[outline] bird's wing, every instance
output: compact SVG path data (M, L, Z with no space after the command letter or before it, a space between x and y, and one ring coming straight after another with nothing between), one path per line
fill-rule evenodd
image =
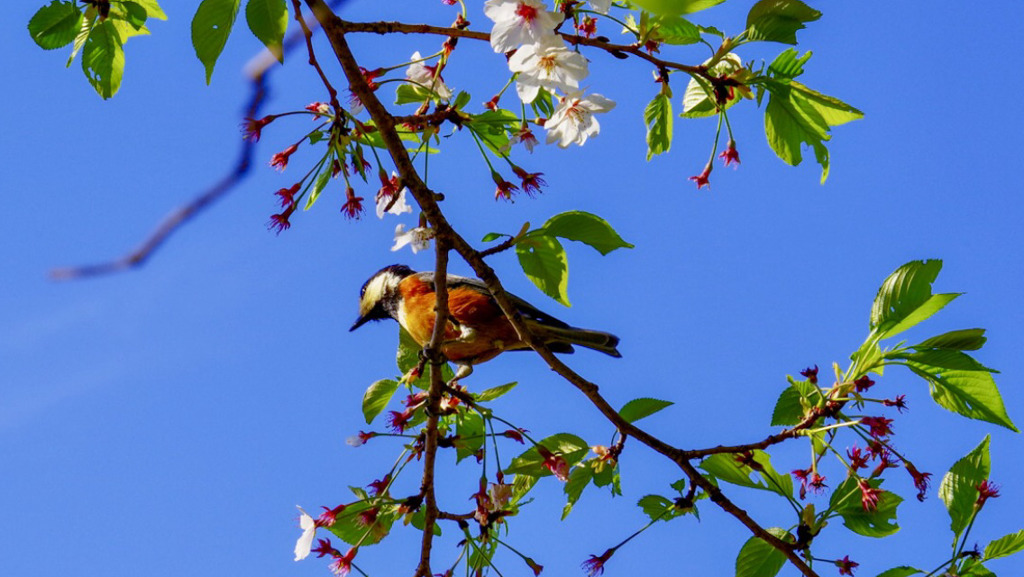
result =
M540 310L521 298L511 293L506 293L521 315L525 318L547 326L569 328L568 324ZM446 275L446 279L448 288L465 287L485 295L493 301L493 295L483 282L477 279L453 275ZM434 283L434 273L430 271L418 273L422 281L428 283Z

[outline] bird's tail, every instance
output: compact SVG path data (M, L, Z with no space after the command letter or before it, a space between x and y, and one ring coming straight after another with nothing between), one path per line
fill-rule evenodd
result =
M561 344L578 345L598 351L617 358L622 356L617 349L620 339L616 336L609 333L593 330L570 327L560 327L545 325L537 331L544 335L545 340L554 341L549 344ZM571 349L563 352L571 352Z

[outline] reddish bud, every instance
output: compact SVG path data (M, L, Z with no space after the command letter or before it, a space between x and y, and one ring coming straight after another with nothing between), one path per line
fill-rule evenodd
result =
M799 373L806 378L811 384L817 384L818 381L817 377L818 373L818 366L816 365L812 368L807 368Z
M836 560L835 564L839 569L839 575L853 575L853 570L860 565L855 562L850 560L848 555L842 559Z
M979 494L975 504L975 509L981 509L989 498L995 498L999 497L999 486L987 479L977 486Z
M270 164L271 166L283 171L287 166L290 156L297 150L298 144L293 144L284 150L273 155Z
M723 160L725 166L727 167L734 163L736 169L740 163L740 159L734 141L730 139L727 146L726 150L719 154L719 158Z
M698 175L689 177L689 180L694 181L696 184L698 189L702 188L706 186L710 189L710 182L709 180L712 169L710 162L704 169L702 173Z

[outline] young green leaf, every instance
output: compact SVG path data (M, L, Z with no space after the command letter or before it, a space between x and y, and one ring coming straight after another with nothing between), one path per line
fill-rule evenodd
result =
M459 416L456 425L456 433L458 437L455 442L457 458L456 462L460 462L465 458L474 455L482 447L485 440L485 424L483 419L480 414L473 411L467 411Z
M140 31L144 26L148 16L145 8L137 2L131 1L124 1L112 5L110 14L112 18L121 19L128 23L135 31ZM126 38L122 37L123 41Z
M564 487L564 491L567 497L567 502L563 508L561 520L565 520L570 513L586 487L593 480L593 469L585 465L581 465L573 468L569 474L569 478Z
M722 453L709 456L700 463L700 468L721 480L741 486L766 490L785 496L791 496L793 492L792 480L790 476L779 474L770 463L770 457L765 451L755 450L750 453L753 465L742 462L738 456ZM750 476L755 473L761 478L755 482Z
M667 521L685 514L691 510L681 510L676 507L674 501L660 495L655 495L651 494L643 497L639 500L637 504L652 521Z
M396 391L398 387L398 382L390 379L383 379L375 382L365 391L362 403L362 411L367 424L371 424L374 419L381 413L388 404Z
M145 10L147 18L150 18L162 20L167 20L167 16L159 5L157 0L132 0Z
M589 447L585 441L577 436L569 433L559 433L543 439L539 444L543 446L553 454L562 456L570 467L580 462L587 454ZM550 475L551 473L544 465L545 460L535 445L513 459L505 473L538 477Z
M197 56L204 66L206 74L206 83L210 83L214 67L228 39L239 9L241 0L203 0L199 6L192 21L191 28L193 46Z
M623 240L607 221L593 214L582 211L568 211L553 216L539 229L548 235L574 241L583 242L605 255L619 248L633 248L633 245Z
M907 566L898 566L890 569L879 574L877 577L909 577L916 574L924 573L924 571Z
M79 51L83 48L97 20L97 9L91 5L86 11L79 30L73 41L72 51L66 63L66 67L70 67Z
M910 328L931 316L962 293L932 294L932 285L941 269L942 260L918 261L905 263L885 279L873 303L870 320L871 329L886 338L893 336Z
M655 15L677 15L692 13L710 8L725 1L723 0L630 0L631 3Z
M409 84L402 84L397 87L395 104L399 105L411 103L420 103L425 101L430 97L427 91L418 86Z
M769 78L763 83L769 94L769 101L765 110L765 130L770 145L779 158L794 167L802 162L802 148L805 144L813 149L817 161L822 167L822 184L827 178L830 166L829 153L823 143L831 139L830 128L862 117L864 113L839 100L814 91L795 81L784 82Z
M111 20L107 19L95 25L89 34L84 47L82 57L82 64L83 70L89 82L100 96L105 99L111 98L119 89L121 83L124 65L124 55L120 36Z
M737 557L736 564L736 577L775 577L785 564L786 558L783 552L758 537L752 537L743 545ZM781 539L792 542L792 538L785 530L778 528L769 528L768 532Z
M652 398L644 398L634 399L626 403L619 411L619 415L628 422L632 423L658 412L674 404L673 402Z
M657 18L653 24L654 34L657 39L667 44L676 45L685 45L697 43L701 40L700 30L697 26L685 19L678 16L665 15Z
M957 370L931 366L910 361L906 364L913 372L928 381L930 388L930 395L936 403L946 409L972 419L981 420L1002 426L1014 431L1018 430L1007 414L1002 398L991 374L983 370Z
M931 349L954 350L962 351L969 350L979 350L986 343L987 339L984 335L986 329L976 328L971 329L964 329L951 331L928 339L917 345L911 345L913 349L920 350Z
M570 306L567 290L568 280L568 262L564 249L555 237L546 233L544 229L538 229L523 236L516 245L515 249L521 268L529 279L543 292L565 306Z
M842 517L846 527L852 531L861 535L871 537L884 537L900 531L896 519L898 505L904 500L899 496L888 491L882 490L879 495L876 507L872 510L866 510L862 504L861 493L857 477L848 477L835 490L830 499L830 507ZM867 481L871 488L876 489L881 485L881 479L872 479Z
M326 169L321 172L310 191L307 197L307 201L303 210L309 210L317 200L331 178L331 169Z
M39 9L30 20L28 26L29 33L38 46L47 50L60 48L69 44L73 41L81 28L83 14L75 2L64 2L57 0L53 0L50 4Z
M789 48L776 57L774 61L769 65L768 72L772 77L780 79L791 80L803 74L803 65L809 60L812 55L810 51L806 52L803 56L799 56L799 52L793 48Z
M943 478L939 488L939 495L948 510L951 521L950 527L957 540L973 516L975 503L979 495L978 486L989 478L991 465L989 451L990 437L986 436L978 446L954 464Z
M991 542L985 547L984 556L984 560L995 559L1012 555L1024 550L1024 529L1016 533L1010 534Z
M683 99L683 110L681 116L687 118L698 118L712 116L718 113L718 106L709 95L712 91L710 85L705 81L692 76L688 83ZM728 53L717 63L709 69L710 73L716 76L727 76L743 68L742 60L736 53ZM738 102L740 98L728 99L724 106L726 110Z
M252 32L281 63L283 61L282 41L287 28L289 11L285 0L248 0L246 7L246 17L249 27Z
M671 97L671 91L662 91L657 94L647 106L644 113L644 118L647 129L647 144L648 148L647 157L648 162L655 155L661 154L670 151L673 130L673 119Z
M400 372L404 375L418 365L422 348L403 327L399 329L399 342L396 357L396 363ZM426 364L422 375L412 382L413 386L423 389L428 389L430 382L430 364ZM454 373L449 363L445 363L442 367L442 379L447 382L454 378Z
M485 402L494 400L504 395L517 386L517 382L511 382L506 384L487 389L478 394L474 394L475 399L479 402Z
M822 14L799 0L759 0L749 11L747 21L747 38L752 41L770 41L797 45L796 32L804 28L804 23L818 20Z
M780 395L773 410L771 426L790 426L798 424L804 417L810 408L816 406L822 398L821 394L817 386L805 380L798 381L787 375L789 385Z
M347 506L344 511L337 515L335 523L326 528L332 533L350 545L372 545L378 543L388 535L394 522L398 517L395 506L383 506L377 505L371 501L358 501Z

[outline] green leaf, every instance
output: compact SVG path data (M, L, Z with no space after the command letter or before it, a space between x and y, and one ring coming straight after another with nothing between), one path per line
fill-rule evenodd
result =
M538 229L523 236L517 243L515 249L521 267L528 278L543 292L565 306L571 306L567 295L568 275L568 262L564 249L555 237L545 233L545 229Z
M587 443L578 436L568 433L559 433L546 438L539 443L552 453L563 457L570 467L577 464L585 457L589 450ZM527 475L538 477L551 475L550 471L544 466L544 459L535 445L512 460L505 472L506 474Z
M684 45L693 44L699 42L701 38L700 30L697 26L685 19L678 16L667 15L658 17L654 23L654 31L657 39L667 44L674 45Z
M758 537L752 537L743 545L737 557L736 564L736 577L774 577L786 563L786 557L782 552ZM785 530L778 528L769 528L768 532L781 539L792 542L792 538Z
M471 95L467 92L463 91L459 91L456 96L452 104L453 109L460 110L470 103L471 99Z
M781 53L768 67L768 73L775 78L790 80L797 77L803 73L803 65L810 59L812 52L808 51L801 57L796 49L790 48Z
M157 0L132 0L137 4L141 6L146 12L147 18L152 18L162 20L167 20L167 16L160 7Z
M890 569L879 574L877 577L908 577L920 573L924 573L924 571L907 566L898 566Z
M191 27L193 45L197 56L205 67L207 84L210 83L214 67L226 43L229 36L239 9L241 0L203 0L199 6L193 19Z
M935 368L996 373L996 370L986 367L968 354L953 349L924 349L912 353L900 352L890 352L885 354L883 358L890 359L904 360L929 369Z
M984 335L986 329L976 328L971 329L964 329L951 331L928 339L917 345L910 347L917 350L930 349L943 349L963 351L966 350L979 350L986 343L987 339Z
M517 386L517 382L511 382L509 383L487 389L478 394L474 394L475 399L479 402L485 402L494 400L504 395Z
M661 154L669 151L671 144L673 129L673 116L670 90L662 90L647 106L644 113L644 120L647 127L647 144L648 148L647 157L648 162L655 155Z
M773 410L771 426L790 426L795 425L802 421L809 409L817 405L822 398L820 391L817 386L805 380L798 381L787 375L789 385L780 395Z
M804 23L820 19L821 13L799 0L759 0L749 11L747 21L747 38L752 41L771 41L794 45L797 44L796 32L804 28Z
M998 389L990 372L973 370L949 370L908 361L907 366L916 374L928 381L931 396L936 403L948 410L970 418L996 424L1017 432L1018 430L1009 417Z
M548 235L585 243L604 255L620 248L633 248L633 245L623 240L607 221L593 214L582 211L567 211L551 217L540 229Z
M310 191L305 205L304 210L309 210L317 200L331 178L331 171L329 167L328 169L322 171Z
M683 110L681 116L687 118L698 118L711 116L718 113L718 106L710 95L712 87L704 81L691 76L683 98ZM709 69L710 73L716 76L727 76L743 68L742 60L736 53L727 53L722 59ZM741 98L734 98L727 101L724 105L726 110L738 102ZM710 61L705 61L705 65Z
M658 412L674 404L673 402L652 398L643 397L631 400L624 405L619 411L619 415L628 422L632 423Z
M29 33L38 46L47 50L60 48L69 44L73 41L81 28L83 18L83 14L74 2L63 2L55 0L50 4L39 9L30 20L28 26Z
M848 478L836 488L830 499L830 507L843 518L845 526L852 531L861 535L871 537L884 537L895 533L900 530L896 520L898 506L903 500L899 495L883 490L880 495L876 509L872 511L865 510L861 501L861 492L858 485L858 479L853 476ZM866 481L873 488L878 488L882 480L877 478Z
M702 461L699 467L719 479L736 485L770 491L785 496L791 496L793 491L792 480L788 475L781 475L771 465L769 455L762 450L754 450L752 454L752 461L756 464L757 468L742 463L738 460L736 455L724 453L715 454L708 457ZM761 480L754 481L750 476L756 472Z
M518 128L521 121L515 113L504 109L489 111L476 115L470 115L464 125L471 129L491 151L500 156L504 157L508 155L510 138L509 132Z
M963 561L958 573L961 577L997 577L994 573L986 567L976 558L972 557L968 557Z
M677 508L674 501L660 495L655 495L651 494L643 497L639 500L637 504L652 521L667 521L685 514L688 511L684 511Z
M400 84L396 90L396 97L395 104L399 105L411 103L418 103L426 101L429 97L429 93L420 86L409 84Z
M288 18L289 12L285 0L248 0L246 7L246 19L251 31L279 61L283 63L282 41L288 25Z
M814 91L794 80L782 81L769 78L763 83L770 96L765 111L765 130L770 145L780 159L794 167L802 162L802 145L810 146L814 151L816 160L822 167L822 183L826 181L829 171L829 153L823 142L830 140L830 128L862 117L863 113L842 101Z
M946 507L951 519L950 528L958 540L973 515L975 503L979 495L978 486L989 478L991 466L989 451L990 437L986 435L982 442L973 450L954 464L943 478L939 488L939 495Z
M697 12L715 6L725 1L723 0L630 0L630 3L651 13L657 15L677 15Z
M97 10L91 6L86 11L84 17L81 21L81 26L77 34L74 39L73 44L72 51L66 63L66 67L70 67L77 54L84 46L95 24L97 16Z
M403 327L399 329L399 343L396 356L397 367L403 376L418 365L422 348ZM422 375L410 384L424 390L430 387L430 373L429 364L426 364ZM447 382L454 378L454 373L449 363L445 363L442 367L442 379Z
M425 528L425 518L426 508L422 507L409 517L409 522L414 528L418 529L422 532ZM432 533L436 536L441 536L442 532L439 524L434 523Z
M388 404L396 391L398 387L398 382L390 379L383 379L375 382L365 391L362 403L362 411L367 424L371 424L374 419L381 413Z
M932 285L941 269L943 261L934 259L923 261L917 260L906 263L890 274L882 284L873 303L870 320L871 329L886 338L893 336L908 329L929 317L958 296L960 293L932 295Z
M493 241L509 235L493 232L487 234L483 237L481 242L493 242Z
M986 547L984 553L984 560L989 560L1009 556L1024 550L1024 529L1015 533L1006 535L989 543Z
M397 516L394 506L379 506L375 504L371 501L358 501L347 506L344 511L337 515L335 523L326 529L350 545L370 545L378 543L389 534L391 528ZM376 509L376 518L368 527L359 513L368 512L372 509Z
M457 463L465 458L474 455L482 447L485 440L485 424L483 419L480 414L473 411L469 411L460 414L456 424L456 431L458 438L455 443L457 458Z
M564 487L564 491L567 497L567 502L563 508L561 520L565 520L570 513L586 487L592 481L594 474L593 469L585 465L573 467L569 474L569 478Z
M82 64L83 70L89 82L100 96L105 99L111 98L118 90L121 83L124 65L124 54L120 37L112 21L108 19L95 25L89 34L84 46L82 57Z
M111 17L120 18L127 22L136 31L140 31L144 26L148 16L146 9L138 3L133 1L124 1L113 5L112 4Z

